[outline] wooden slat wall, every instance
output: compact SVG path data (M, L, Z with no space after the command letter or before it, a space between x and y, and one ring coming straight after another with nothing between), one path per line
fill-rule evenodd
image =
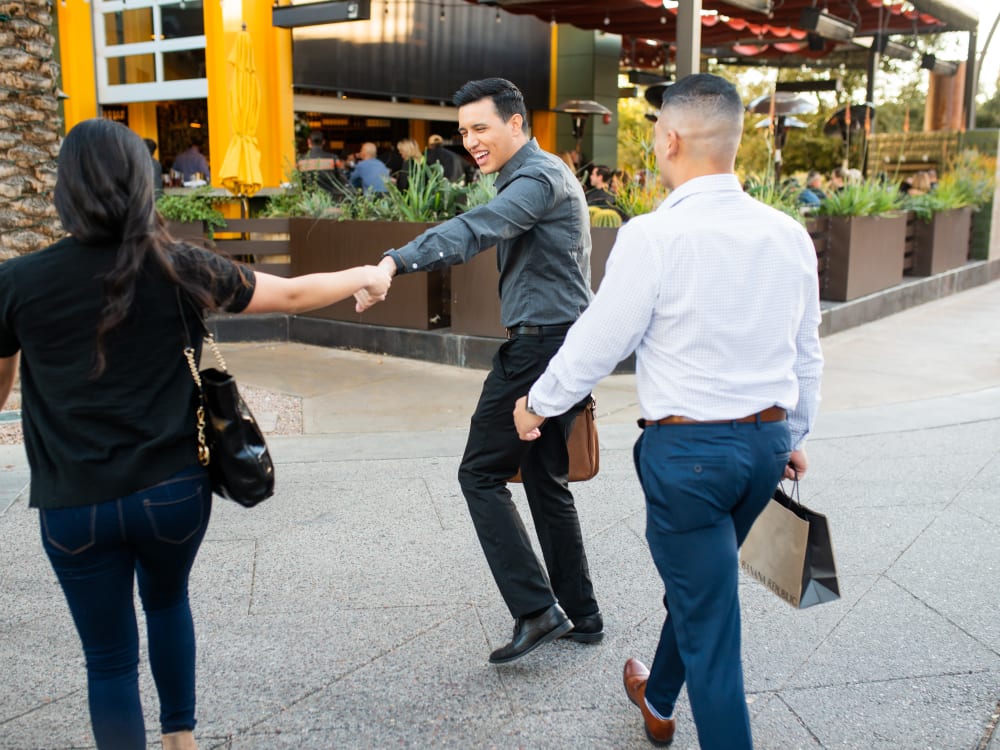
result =
M269 218L265 219L227 219L225 228L216 232L214 239L215 249L229 256L248 263L254 268L263 272L286 277L291 274L291 262L289 232L289 220L285 218Z

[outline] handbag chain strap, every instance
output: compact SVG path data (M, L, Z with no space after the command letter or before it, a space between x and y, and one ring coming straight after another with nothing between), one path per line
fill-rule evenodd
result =
M227 364L220 351L212 333L211 333L206 330L203 334L204 342L207 343L223 372L228 372Z
M196 419L198 450L198 461L201 466L208 466L210 462L210 452L205 434L205 427L206 423L204 403L204 397L201 378L195 358L195 350L190 346L186 346L183 351L200 396L196 412Z
M199 394L198 405L196 409L196 422L198 449L198 463L205 468L209 465L211 456L205 433L206 419L202 381L195 357L195 349L191 345L179 289L178 286L177 291L178 308L180 312L186 345L182 350ZM223 369L226 370L226 365L211 334L206 331L204 335Z

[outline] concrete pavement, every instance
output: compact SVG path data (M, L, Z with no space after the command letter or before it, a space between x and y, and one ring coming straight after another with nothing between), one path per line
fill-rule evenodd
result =
M607 638L598 646L558 642L503 668L490 666L485 656L509 638L511 623L481 554L455 476L482 371L287 343L228 345L224 351L240 382L302 397L303 435L270 438L278 474L277 496L250 512L221 499L193 575L192 597L199 637L199 742L203 748L525 747L647 748L639 716L621 689L621 667L629 656L651 660L662 618L661 587L643 538L644 508L630 460L636 413L633 375L612 376L597 388L603 471L591 482L575 485L595 586L606 618ZM802 487L803 501L830 518L844 598L835 603L796 612L748 578L741 585L748 698L757 748L912 748L1000 750L996 721L1000 696L1000 325L1000 281L824 338L827 366L821 415L809 446L812 468ZM0 461L0 749L23 750L91 748L82 657L68 612L39 543L36 513L26 507L27 467L20 447L3 447ZM698 747L686 699L681 699L675 749ZM155 691L145 663L141 666L148 728L156 727ZM513 490L527 524L530 520L519 486Z

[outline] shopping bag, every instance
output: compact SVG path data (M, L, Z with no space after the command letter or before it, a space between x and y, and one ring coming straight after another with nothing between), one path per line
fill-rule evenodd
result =
M800 609L840 599L835 561L828 521L824 515L808 508L799 502L797 480L789 496L780 485L776 490L771 500L756 520L741 548L740 568L793 607Z
M568 481L574 482L591 480L599 471L599 444L596 423L596 401L591 397L586 406L574 419L567 442L569 460ZM507 482L518 483L522 481L520 470Z

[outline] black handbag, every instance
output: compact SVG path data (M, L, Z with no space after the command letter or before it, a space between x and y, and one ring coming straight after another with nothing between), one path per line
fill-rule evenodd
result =
M202 328L204 341L212 351L220 368L199 369L186 325L183 306L178 288L178 303L185 332L184 354L199 393L199 403L196 410L199 464L208 467L213 492L246 507L253 507L274 494L274 466L264 437L255 419L239 393L235 379L228 373L226 364L211 333L206 329L203 317L197 314Z

